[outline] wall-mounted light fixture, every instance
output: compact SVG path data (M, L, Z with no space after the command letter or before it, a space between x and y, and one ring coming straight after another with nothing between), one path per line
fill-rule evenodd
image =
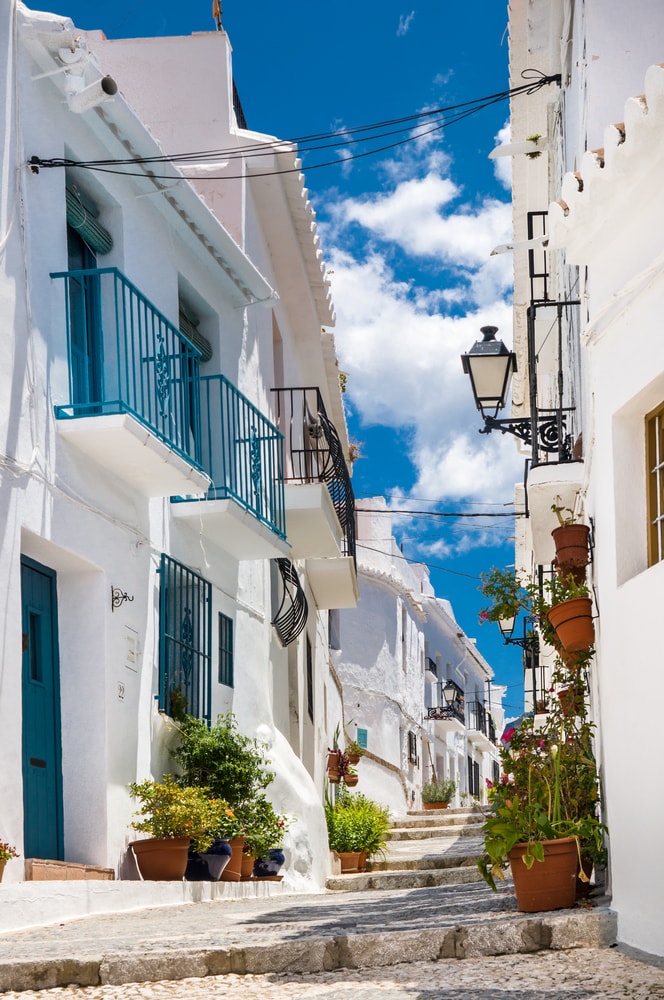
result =
M535 412L529 417L520 419L498 418L497 414L506 404L512 375L517 369L516 355L500 340L496 338L497 326L485 326L480 329L484 339L475 342L472 348L461 357L464 372L469 375L476 406L485 421L480 433L487 434L494 430L511 434L532 447L534 439L539 450L547 452L559 452L561 445L561 434L565 433L565 419L560 411L549 412L542 417Z

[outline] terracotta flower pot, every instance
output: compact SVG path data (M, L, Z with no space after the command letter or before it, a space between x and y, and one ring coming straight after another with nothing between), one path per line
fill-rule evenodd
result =
M220 881L240 881L242 876L242 859L244 843L244 837L242 836L230 840L231 850L231 857L229 861L220 876Z
M584 703L583 696L572 688L566 688L558 691L558 697L560 701L562 713L566 717L576 716L582 714Z
M348 787L353 787L357 785L360 777L356 774L346 774L342 776L345 783Z
M449 805L449 802L436 801L438 802L433 802L423 803L424 810L434 810L447 809Z
M544 853L544 862L535 861L529 870L522 859L528 847L527 843L518 844L509 852L509 857L519 910L523 912L537 912L574 906L576 895L576 883L578 864L578 851L576 839L571 837L554 840L543 841Z
M182 879L186 871L190 841L188 836L178 838L154 838L136 841L129 845L132 849L141 875L144 880L155 881L169 881Z
M563 576L576 569L585 567L589 561L589 526L584 524L572 524L555 528L551 533L553 538L556 551L556 561L559 573Z
M341 863L341 872L342 874L358 872L361 852L337 852L339 858Z
M592 603L589 597L580 597L564 601L552 607L549 611L547 616L551 625L555 629L558 639L567 652L586 650L593 646L595 637L592 616Z
M361 757L359 753L353 752L348 752L347 750L346 755L348 761L351 765L355 765L360 762Z
M2 877L7 863L6 859L0 859L0 882L2 881Z
M241 880L247 880L253 876L254 865L256 860L255 856L243 850L241 861Z

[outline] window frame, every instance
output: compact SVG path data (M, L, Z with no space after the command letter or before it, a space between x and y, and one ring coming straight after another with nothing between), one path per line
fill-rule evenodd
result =
M218 683L234 689L234 619L220 611L218 615Z
M159 710L177 720L185 713L211 724L212 602L212 584L199 574L163 552L160 559L159 616ZM183 703L176 704L173 696L176 692L182 697ZM189 590L194 600L187 603L185 590ZM185 682L185 692L181 692L183 678ZM191 679L187 678L188 668L191 672ZM178 684L177 688L172 687L171 681ZM179 620L179 631L174 625Z
M664 559L664 402L645 416L646 487L647 533L647 551L648 567L653 566Z

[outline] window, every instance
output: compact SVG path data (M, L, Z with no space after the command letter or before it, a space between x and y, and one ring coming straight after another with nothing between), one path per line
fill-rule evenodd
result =
M220 612L218 617L219 627L219 683L232 688L234 684L233 636L233 620Z
M367 750L368 744L368 730L365 728L360 728L358 727L356 731L356 740L360 747Z
M415 732L409 730L408 735L408 762L417 765L419 762L417 751L417 737Z
M159 709L177 720L187 714L209 722L211 715L210 693L211 679L211 584L198 574L162 553L160 570Z
M314 702L313 679L313 659L311 642L308 636L306 638L306 675L307 697L307 709L310 720L313 722L314 718Z
M652 565L664 559L664 405L646 416L646 445L648 513L648 564Z

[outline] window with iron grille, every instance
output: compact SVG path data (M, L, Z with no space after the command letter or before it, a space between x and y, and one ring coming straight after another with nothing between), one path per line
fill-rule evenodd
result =
M415 732L409 730L408 735L408 757L409 763L418 764L419 761L417 751L417 737Z
M646 437L648 532L648 564L652 565L664 559L664 404L646 417Z
M159 654L159 709L177 720L187 714L209 722L211 714L210 694L211 684L211 584L201 576L163 553L160 565L160 631Z
M219 645L219 683L229 687L234 687L234 665L233 642L233 619L220 612L218 617L219 633L218 631Z
M309 717L313 723L314 717L313 663L312 647L309 635L306 638L306 674L307 696L307 709Z
M492 763L493 776L493 780L494 786L498 784L500 780L500 765L498 761L494 760Z

